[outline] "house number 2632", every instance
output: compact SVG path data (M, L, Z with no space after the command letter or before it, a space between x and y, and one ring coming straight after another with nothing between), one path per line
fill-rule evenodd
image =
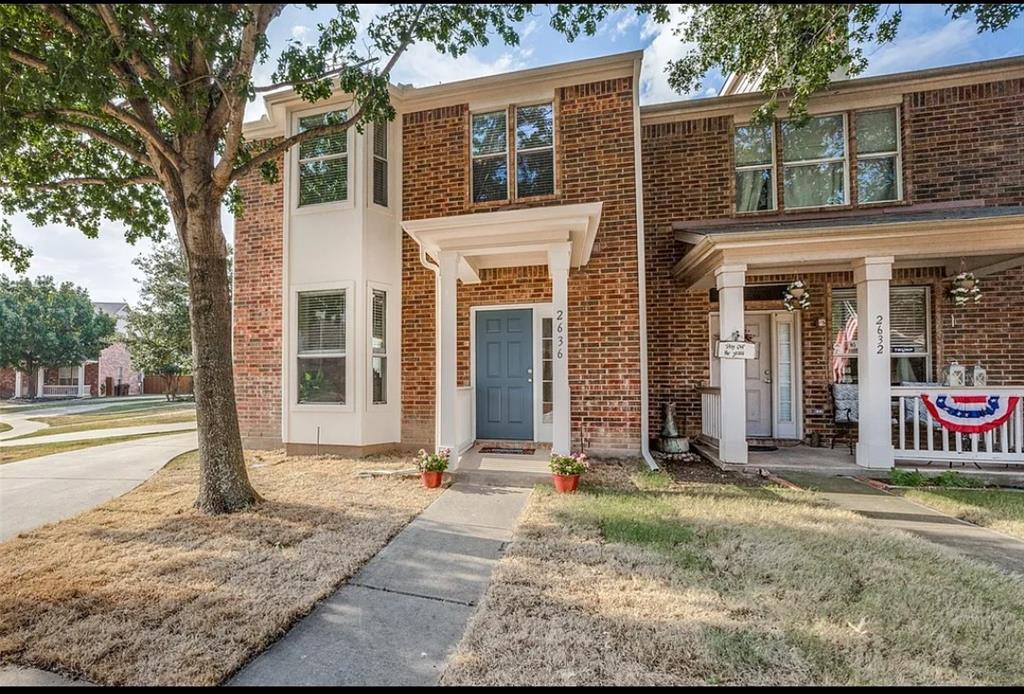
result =
M884 344L884 317L880 314L875 317L876 335L876 354L881 355L885 353Z
M556 338L556 359L564 359L565 339L564 312L565 311L559 310L555 312L555 319L554 330Z

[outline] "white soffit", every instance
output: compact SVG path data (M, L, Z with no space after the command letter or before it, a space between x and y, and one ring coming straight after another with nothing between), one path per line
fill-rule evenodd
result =
M442 251L456 252L461 256L460 279L466 283L479 283L478 270L488 268L547 265L549 249L568 242L571 246L571 266L577 268L587 265L592 252L604 202L578 204L557 205L491 212L485 212L428 219L403 221L403 228L428 256L436 260Z

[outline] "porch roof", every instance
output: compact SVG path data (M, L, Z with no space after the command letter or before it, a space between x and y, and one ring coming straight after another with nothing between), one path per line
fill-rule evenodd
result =
M988 257L979 267L989 267L995 270L1024 264L1024 206L990 207L979 205L919 205L884 209L869 213L858 211L794 216L785 220L756 218L724 221L674 223L673 227L677 240L692 246L673 268L673 276L691 289L704 289L712 285L714 269L724 265L746 265L749 270L765 273L784 272L797 268L805 272L849 269L850 260L868 256L894 256L897 265L913 266L944 265L953 273L951 258Z
M596 202L477 213L408 221L402 223L403 229L415 241L426 255L437 261L440 252L449 251L459 254L459 279L465 283L480 283L479 271L486 268L506 267L548 264L548 250L560 244L571 243L570 267L579 268L589 262L601 216L603 202Z

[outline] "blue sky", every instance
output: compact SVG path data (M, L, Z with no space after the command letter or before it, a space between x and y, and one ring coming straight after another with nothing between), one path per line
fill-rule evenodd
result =
M439 55L427 46L415 46L399 63L393 75L396 82L426 85L633 50L644 50L641 101L646 104L711 95L721 86L722 74L709 75L700 94L678 95L669 88L663 72L669 61L683 54L686 48L672 31L674 25L654 25L627 9L609 18L595 36L582 38L571 45L549 27L546 10L540 10L520 26L521 44L515 48L496 43L474 50L458 60ZM149 248L148 241L129 246L117 225L106 225L98 239L87 239L77 230L56 226L36 228L23 218L13 219L15 237L35 250L29 275L51 274L61 281L70 280L87 288L95 301L135 300L137 291L131 259ZM941 5L905 5L900 33L895 42L870 51L868 76L1024 54L1024 19L1018 19L1011 27L995 34L978 35L971 20L948 21ZM270 28L271 50L275 54L290 40L312 40L317 22L330 17L331 5L314 12L290 6ZM272 60L256 70L257 83L268 83L274 65ZM247 113L253 118L263 112L260 104L253 104ZM363 17L372 16L376 6L364 6ZM11 269L0 261L0 273L11 274Z

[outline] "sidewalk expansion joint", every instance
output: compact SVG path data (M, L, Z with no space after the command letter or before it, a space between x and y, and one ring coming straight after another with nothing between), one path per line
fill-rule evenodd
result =
M431 596L410 592L391 589L355 582L350 582L348 585L354 586L376 591L401 595L409 597L413 597L430 600L438 602L468 607L476 607L476 601L468 602Z

